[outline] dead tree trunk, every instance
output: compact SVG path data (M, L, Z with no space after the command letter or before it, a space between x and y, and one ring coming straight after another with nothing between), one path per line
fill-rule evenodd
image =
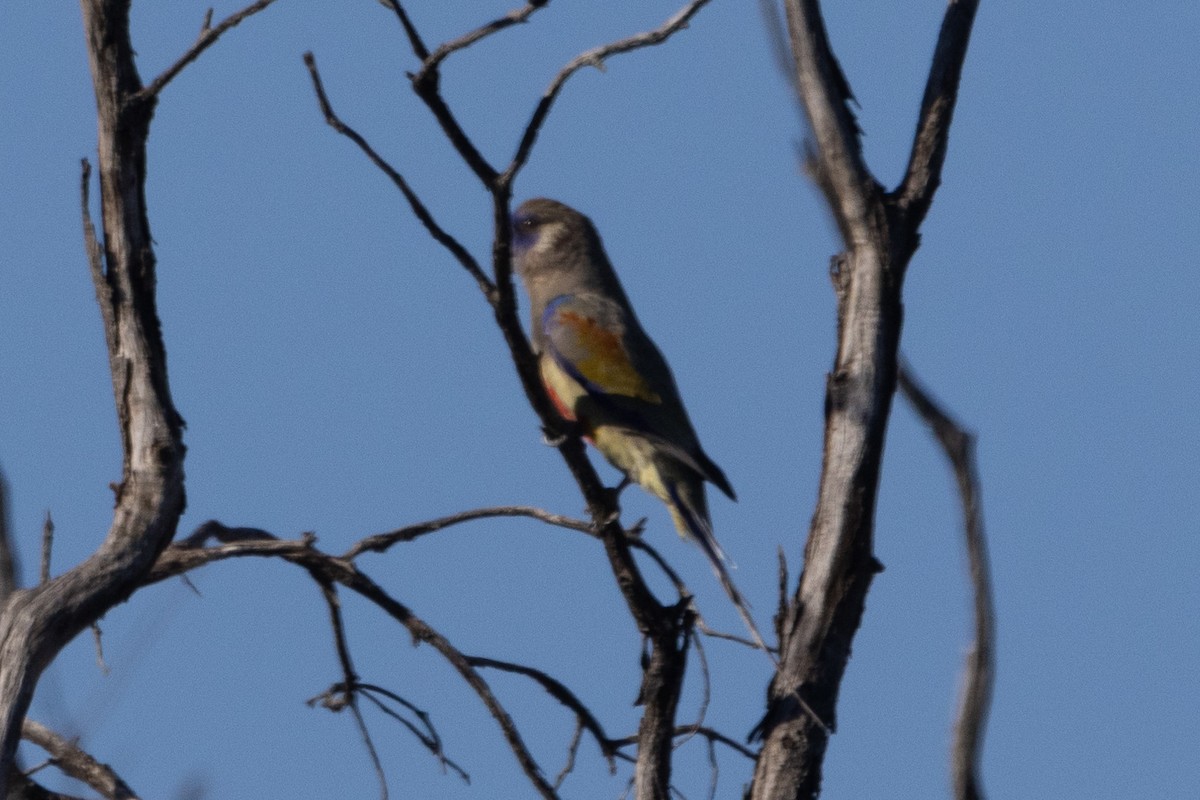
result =
M919 243L919 229L939 182L954 103L977 0L952 0L946 13L926 88L906 176L898 189L886 192L863 162L859 130L849 106L851 91L830 47L817 0L786 0L787 30L794 62L796 89L811 125L814 149L807 164L836 218L846 251L833 259L832 274L838 302L838 347L833 369L828 378L823 464L818 500L804 554L804 569L792 600L779 616L781 666L768 691L768 711L760 727L763 743L749 796L756 800L817 797L824 754L835 721L836 699L873 575L880 569L873 555L874 510L887 423L897 378L899 345L903 315L902 284L908 263Z
M122 478L114 487L116 499L111 528L99 549L86 562L38 587L11 592L0 614L0 794L4 795L23 720L41 672L75 635L133 592L173 536L185 503L183 465L182 420L174 408L168 386L166 360L155 303L155 265L144 195L146 141L157 95L144 91L135 66L128 25L129 3L121 0L82 0L81 5L98 110L98 152L103 238L98 242L87 215L86 198L90 169L85 163L83 188L86 238L96 293L103 316L123 450Z

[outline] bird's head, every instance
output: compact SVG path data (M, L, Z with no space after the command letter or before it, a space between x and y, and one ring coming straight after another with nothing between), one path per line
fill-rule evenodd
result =
M586 216L560 202L543 198L536 198L523 202L513 214L512 248L514 269L525 285L537 313L547 302L557 295L584 292L596 292L613 296L623 296L619 283L609 263L596 229Z
M557 201L544 198L535 198L526 201L518 207L513 216L513 249L516 271L527 280L536 272L552 266L574 250L585 247L594 234L586 217L568 206Z

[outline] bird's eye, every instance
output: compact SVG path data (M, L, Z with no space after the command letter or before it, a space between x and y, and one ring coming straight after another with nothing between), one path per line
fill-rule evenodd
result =
M533 230L537 225L537 221L531 217L525 217L517 220L517 227L523 230Z

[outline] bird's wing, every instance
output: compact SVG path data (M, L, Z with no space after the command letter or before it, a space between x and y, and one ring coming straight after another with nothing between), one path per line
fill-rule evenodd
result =
M703 452L690 425L668 369L657 349L617 301L591 293L557 296L546 307L541 317L543 357L549 357L556 370L543 370L543 378L561 414L572 419L582 415L590 424L614 426L654 443L663 453L686 465L732 498L736 496L721 470Z
M546 354L592 397L623 397L653 404L662 404L662 398L651 386L646 377L637 368L628 346L625 314L616 302L597 296L561 295L547 304L541 319Z

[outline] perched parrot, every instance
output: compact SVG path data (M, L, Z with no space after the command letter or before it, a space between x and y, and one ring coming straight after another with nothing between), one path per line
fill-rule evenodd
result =
M551 399L564 419L578 422L583 433L616 468L665 503L680 534L700 544L720 582L752 630L759 645L766 649L728 572L725 555L714 536L706 502L705 481L711 482L732 499L737 497L721 469L704 453L688 417L666 360L642 328L605 253L598 232L587 217L558 201L540 198L525 201L513 215L514 268L526 287L532 305L532 345L539 359L540 375Z

